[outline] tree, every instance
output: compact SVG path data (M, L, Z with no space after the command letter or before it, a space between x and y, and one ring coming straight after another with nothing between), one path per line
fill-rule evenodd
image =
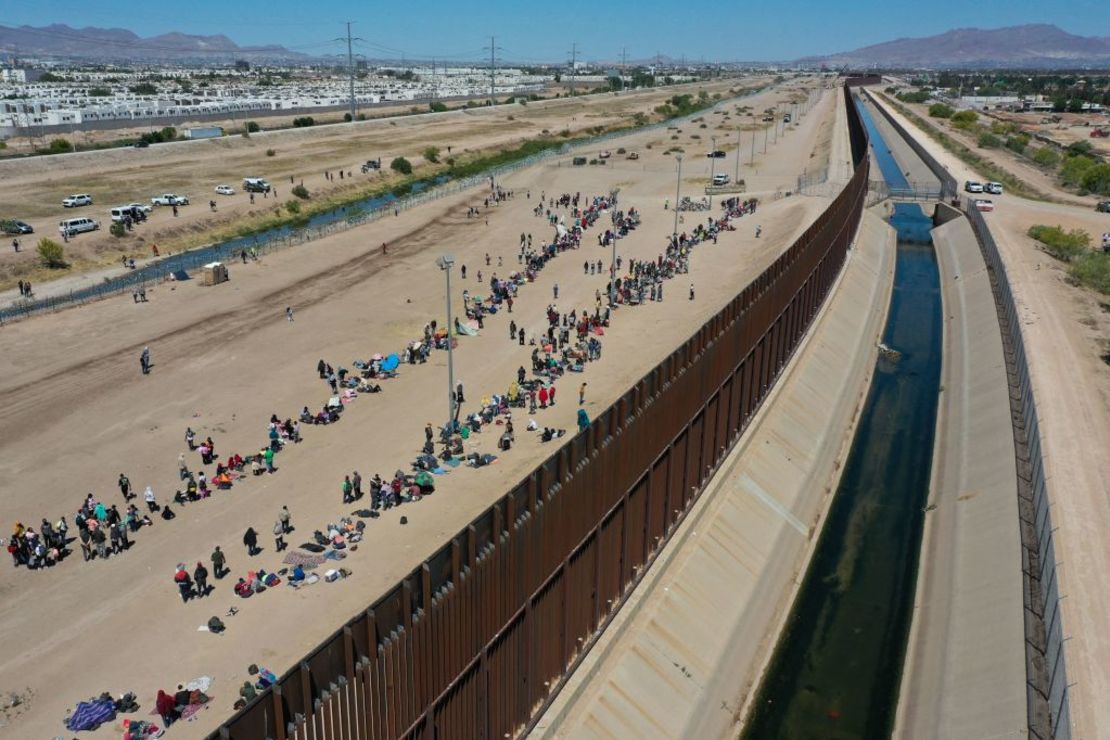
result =
M1076 186L1081 185L1084 177L1088 170L1095 166L1095 160L1086 156L1078 155L1067 157L1060 171L1060 178L1064 184Z
M158 91L155 85L149 82L144 82L130 87L129 90L136 95L144 95L149 96L156 95Z
M294 118L292 123L294 127L312 127L315 123L314 118L310 116L303 116Z
M162 141L171 141L177 138L177 134L176 130L173 126L168 126L163 128L160 132L162 136Z
M423 157L426 161L434 163L438 162L438 157L440 153L440 149L435 146L428 146L423 151Z
M64 258L64 249L62 245L48 238L43 238L38 241L37 252L41 263L46 267L52 269L60 269L68 266Z
M111 92L109 88L103 87L92 87L88 92L89 97L107 97L111 96Z
M246 131L250 133L255 133L260 131L260 126L257 122L253 121L248 121L246 124Z
M1068 101L1066 108L1066 111L1072 113L1080 113L1083 109L1083 100L1079 98L1073 98Z
M954 112L952 108L942 103L935 103L929 107L928 112L931 117L942 118L950 118Z
M443 103L438 101L434 101L429 104L429 110L432 112L445 112L448 110L447 106Z
M398 157L393 159L390 165L391 169L403 175L408 175L412 173L412 166L410 162L403 157Z

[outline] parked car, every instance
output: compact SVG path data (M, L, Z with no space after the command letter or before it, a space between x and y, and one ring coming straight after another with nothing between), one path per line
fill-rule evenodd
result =
M128 204L128 207L140 211L144 214L148 214L152 212L153 209L151 205L135 202Z
M984 193L984 188L982 184L976 181L965 181L965 191L969 193Z
M611 154L612 153L608 150L604 150L599 153L599 158L602 159L606 159L610 158Z
M90 205L94 202L90 194L73 194L63 199L62 203L63 207L70 208Z
M90 218L84 217L63 220L59 224L59 232L64 236L68 238L80 233L96 230L100 228L100 223Z
M637 152L630 152L627 156L628 161L629 160L638 160L639 156Z
M711 152L710 152L705 155L709 158L726 158L726 153L722 150L716 150Z
M1003 184L996 182L987 182L983 187L984 192L991 194L999 195L1003 194Z
M1096 206L1096 211L1106 213L1110 213L1110 200L1099 202Z
M0 222L0 226L4 233L16 235L30 234L34 233L34 229L28 223L14 219L7 219Z
M234 187L227 185L219 185L214 189L217 194L225 195L229 196L235 193Z
M726 174L715 174L712 180L712 184L715 186L723 186L728 184L731 178Z
M994 210L994 206L993 201L986 199L976 199L974 202L975 209L981 212L989 212Z
M254 192L267 193L271 191L271 186L265 179L261 178L248 177L243 179L243 188L248 192Z
M587 164L587 158L583 156L578 157L574 157L572 161L574 166L582 166Z
M146 220L147 216L152 207L139 204L130 204L128 205L120 206L110 209L110 217L113 222L124 223L129 219L134 223L138 223Z
M171 193L167 193L156 196L151 199L151 203L156 206L161 206L188 205L190 200L185 196L181 196Z

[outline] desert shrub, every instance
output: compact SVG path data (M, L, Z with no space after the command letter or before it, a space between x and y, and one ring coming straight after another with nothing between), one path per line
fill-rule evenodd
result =
M109 233L116 238L121 238L125 236L127 232L124 224L117 222L113 222L109 228Z
M440 151L439 147L433 146L428 146L423 151L423 157L426 161L434 163L438 162Z
M258 132L261 130L260 126L257 122L253 121L248 121L246 124L246 128L247 132L252 133Z
M1088 170L1096 165L1095 160L1086 156L1078 155L1076 156L1068 156L1065 160L1060 171L1060 179L1065 185L1080 186Z
M64 257L64 250L63 245L49 238L43 238L38 241L37 250L40 261L45 267L52 269L58 269L68 267Z
M1110 164L1096 164L1086 170L1082 176L1080 185L1083 190L1101 195L1110 195Z
M1019 136L1006 137L1005 147L1019 154L1024 153L1028 141Z
M1002 140L997 136L991 133L983 132L978 139L978 146L982 148L996 148L1002 145Z
M309 199L310 195L307 189L301 184L298 184L293 187L291 191L293 195L300 199L305 200Z
M942 103L936 103L929 107L928 112L931 117L942 118L949 118L953 115L954 111L950 106Z
M393 159L390 165L391 169L403 175L408 175L412 173L412 165L405 157L398 157Z
M1047 253L1061 261L1070 262L1081 255L1090 251L1090 237L1088 233L1080 229L1065 231L1062 226L1039 225L1030 226L1027 235L1039 242Z
M315 125L314 117L309 116L295 117L292 122L293 127L310 127Z
M267 157L272 157L276 155L276 151L271 148L266 150L266 153L265 153Z
M449 109L447 107L444 103L437 101L429 103L429 110L432 112L445 112Z
M74 147L72 143L67 140L61 138L57 138L50 141L47 152L51 154L74 152Z
M1069 267L1069 274L1073 280L1084 286L1095 290L1105 295L1110 294L1110 255L1089 251L1074 259Z
M975 125L978 119L978 114L973 111L961 111L953 114L950 119L954 127L961 129L968 129Z
M289 201L284 205L287 212L293 215L298 215L301 211L301 204L296 201ZM297 187L302 187L298 185L293 188L294 191L296 191Z
M1046 167L1054 167L1060 162L1060 156L1051 146L1044 146L1037 149L1032 156L1033 161L1039 165Z

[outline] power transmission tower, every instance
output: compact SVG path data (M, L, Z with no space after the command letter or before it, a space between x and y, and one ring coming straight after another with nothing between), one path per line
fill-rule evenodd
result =
M570 62L571 70L570 95L573 97L575 93L577 46L576 42L572 44L572 50L569 52L571 56Z
M354 85L354 65L353 58L352 41L357 40L361 41L365 39L351 36L351 26L353 22L346 22L347 30L347 34L345 39L347 44L348 58L349 84L349 94L350 98L349 102L351 121L354 122L356 115L356 103ZM342 37L336 41L344 41Z
M490 106L494 105L495 101L496 62L496 51L503 51L503 48L495 46L495 37L491 35L491 45L487 47L490 52Z
M626 48L622 47L621 58L621 62L620 77L621 85L620 89L623 91L625 86L624 81L626 66L627 55Z

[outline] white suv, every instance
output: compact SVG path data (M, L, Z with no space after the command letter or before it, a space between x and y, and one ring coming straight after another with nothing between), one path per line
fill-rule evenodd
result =
M982 184L976 181L967 181L965 184L965 191L969 193L984 193L984 188Z
M987 193L999 195L1003 194L1003 184L996 182L987 182L984 186L983 190Z
M70 208L88 205L90 205L94 202L90 194L75 194L67 197L62 201L63 207Z

